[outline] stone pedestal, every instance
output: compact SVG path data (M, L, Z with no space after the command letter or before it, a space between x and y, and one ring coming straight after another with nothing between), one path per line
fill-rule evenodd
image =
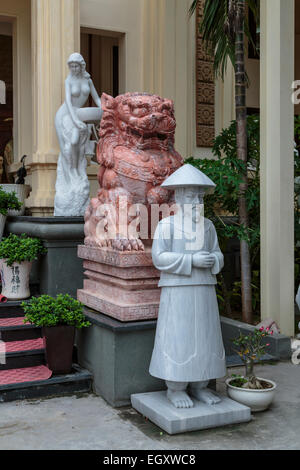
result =
M83 259L84 275L88 278L84 280L84 287L78 291L77 297L82 303L91 308L123 322L130 321L147 320L157 318L160 298L160 291L158 284L160 274L154 267L152 263L151 252L150 248L143 252L120 252L106 248L95 248L82 245L78 247L78 256Z
M156 321L121 322L86 308L84 313L87 320L91 322L92 326L77 331L76 341L78 353L78 362L93 374L93 390L115 408L130 405L130 396L135 393L142 393L165 389L164 382L149 375L149 366L154 343Z
M240 423L251 421L251 409L226 397L222 397L222 401L215 405L208 405L193 399L194 407L186 409L178 409L173 406L167 398L166 391L155 392L132 395L131 399L132 405L136 410L169 434L176 434Z

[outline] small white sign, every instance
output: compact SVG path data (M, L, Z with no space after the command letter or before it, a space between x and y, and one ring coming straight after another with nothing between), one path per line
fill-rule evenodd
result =
M6 346L5 342L1 341L0 342L0 364L5 365L6 363Z
M4 81L0 80L0 104L4 104L5 106L6 102L6 86Z

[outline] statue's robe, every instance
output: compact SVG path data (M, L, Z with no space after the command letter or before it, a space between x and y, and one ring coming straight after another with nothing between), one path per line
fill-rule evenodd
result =
M212 221L204 219L204 237L202 249L189 249L187 243L191 243L191 235L185 233L182 229L182 223L178 224L177 219L173 216L162 220L158 225L155 233L152 250L153 264L162 272L159 285L162 289L155 341L150 368L151 375L164 380L180 382L196 382L219 378L226 375L225 353L222 338L217 299L215 290L216 276L224 266L224 259L219 247L216 231ZM214 256L215 262L212 268L195 268L192 264L192 255L199 251L206 251Z

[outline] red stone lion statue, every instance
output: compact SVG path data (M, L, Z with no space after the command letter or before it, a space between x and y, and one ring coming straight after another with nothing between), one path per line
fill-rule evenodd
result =
M165 179L183 164L183 158L174 150L174 138L176 125L173 101L145 93L127 93L114 98L104 93L101 98L103 111L100 130L100 138L97 150L97 159L100 165L98 178L100 186L97 198L92 199L85 215L85 244L98 247L109 246L117 250L144 250L144 245L140 237L131 237L120 228L118 216L120 208L122 214L134 204L143 204L149 210L151 204L169 204L173 196L172 192L160 187ZM107 228L109 223L116 225L116 236L111 238ZM137 215L132 215L127 218L126 224L130 224ZM109 209L112 205L116 210L113 217Z

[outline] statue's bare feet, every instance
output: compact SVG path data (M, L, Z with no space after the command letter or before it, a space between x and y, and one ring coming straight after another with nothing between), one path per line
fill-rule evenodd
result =
M194 407L193 402L185 391L173 391L169 389L168 389L167 393L167 397L176 408L190 408Z
M214 405L221 402L221 398L216 395L208 389L206 388L202 389L192 388L191 386L190 391L191 395L198 400L203 402L209 405Z

